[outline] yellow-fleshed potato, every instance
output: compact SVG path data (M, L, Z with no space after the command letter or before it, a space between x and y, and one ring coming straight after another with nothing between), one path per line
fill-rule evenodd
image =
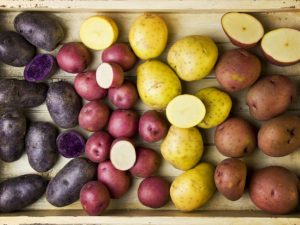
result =
M176 168L182 170L188 170L195 166L201 158L203 153L203 142L202 137L198 129L194 127L190 128L179 128L172 125L170 128L166 137L163 141L161 145L161 152L165 160L172 164Z
M145 60L155 58L159 56L162 53L166 46L168 37L168 29L166 24L164 20L159 16L155 14L145 13L147 14L142 15L136 19L130 28L129 35L129 42L135 54L141 59Z
M216 189L214 181L214 168L210 163L203 162L198 165L194 168L185 172L176 178L173 182L170 189L170 193L172 201L177 209L184 211L192 211L197 209L205 204L213 195Z
M212 39L208 37L204 36L196 35L188 36L184 38L177 41L176 43L172 45L168 53L167 59L168 63L175 71L182 80L187 81L192 81L199 80L203 78L209 74L213 68L217 60L218 56L218 49L216 45Z
M114 20L109 17L101 15L102 16L93 16L86 19L82 24L80 28L80 37L82 42L88 47L95 50L101 50L106 48L113 44L117 40L119 32L118 33L118 28Z
M200 123L203 119L205 115L206 111L205 107L201 100L195 96L187 94L183 94L185 95L180 95L172 99L167 106L166 110L166 114L167 118L171 124L177 126L175 127L184 128L188 128L193 127Z
M137 71L137 87L139 95L143 102L150 107L156 109L160 110L165 108L170 101L175 97L181 94L181 84L179 79L172 69L167 65L157 60L149 60L138 66Z
M232 107L232 101L229 95L228 94L213 87L208 87L210 88L205 88L199 91L195 94L204 104L206 109L206 114L204 118L198 125L199 127L204 128L211 128L216 126L222 123L228 116Z

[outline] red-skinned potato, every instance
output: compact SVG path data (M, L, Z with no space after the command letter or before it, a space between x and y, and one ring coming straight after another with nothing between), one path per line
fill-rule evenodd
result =
M134 176L138 177L145 178L155 175L160 165L161 161L161 159L158 153L152 149L141 147L140 147L136 149L136 161L133 167L130 169L130 173Z
M299 180L295 174L285 168L278 166L270 166L259 170L255 171L251 178L250 182L249 191L250 197L252 201L256 206L262 210L266 211L273 214L286 214L292 212L297 207L299 200L299 195L298 190Z
M65 71L71 73L80 73L84 71L88 66L90 63L92 59L90 52L88 50L82 43L78 42L71 42L63 45L60 49L57 55L57 62L60 68Z
M226 91L231 92L239 91L246 88L250 86L257 80L260 75L261 69L261 65L260 61L256 56L249 52L243 49L234 49L226 52L221 56L216 66L215 72L217 80Z
M122 85L124 81L124 73L122 67L115 63L103 63L101 64L100 64L96 71L96 80L98 85L102 88L107 89L113 87L118 87Z
M84 129L92 132L99 131L105 127L109 118L109 114L110 112L108 107L105 103L100 100L96 100L88 103L83 106L79 114L79 125Z
M85 150L85 155L92 161L98 163L102 162L108 159L110 154L110 150L113 139L107 132L103 131L99 131L94 133L88 138L88 139L86 143Z
M94 216L101 215L103 212L108 206L110 202L110 195L108 190L105 185L101 183L98 181L90 181L83 186L80 192L80 201L83 208L88 215Z
M169 126L169 125L166 119L158 112L154 110L149 110L144 113L140 118L139 123L139 134L142 139L148 142L153 143L159 141L164 138L167 134Z
M128 70L132 69L135 64L137 59L135 55L131 49L127 44L123 43L116 43L114 44L103 51L102 56L102 62L115 63L120 65L124 71L128 71Z
M129 138L132 137L137 134L138 130L138 126L139 118L136 112L131 110L117 110L113 111L110 117L108 124L108 131L112 136L116 138L121 137Z
M129 109L133 107L136 103L138 100L138 94L137 90L136 85L131 82L127 80L120 86L118 87L113 87L109 88L108 93L108 97L111 103L115 106L120 109Z
M144 205L151 208L158 208L162 207L169 201L170 197L170 183L161 177L155 176L154 177L150 177L143 180L140 184L138 190L138 197L140 202Z
M260 120L268 120L285 112L293 101L296 96L296 87L292 81L288 77L281 75L273 75L261 79L252 86L247 93L246 102L249 108L250 113L255 119Z
M97 84L96 79L96 72L94 71L89 71L81 73L80 73L76 75L74 82L74 87L77 93L83 98L89 101L91 101L99 99L103 99L107 94L107 90L102 88Z
M114 167L110 161L104 161L106 162L101 162L98 166L98 180L104 184L108 189L112 198L117 199L121 198L122 197L126 194L129 189L130 185L130 178L127 172L118 170Z
M219 163L216 168L214 176L216 186L219 192L223 194L226 198L232 201L235 201L242 197L244 193L245 186L247 173L247 168L244 162L238 159L232 158L228 158Z

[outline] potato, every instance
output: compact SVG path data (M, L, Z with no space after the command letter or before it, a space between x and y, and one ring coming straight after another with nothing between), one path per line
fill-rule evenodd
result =
M270 166L256 171L252 176L250 182L249 191L250 197L252 201L256 206L262 210L266 211L273 214L286 214L294 211L297 206L299 202L299 194L297 188L299 184L299 180L295 174L285 168L278 166Z
M288 77L281 75L274 75L263 78L254 84L249 90L247 94L246 101L249 108L250 113L255 119L260 120L268 120L285 112L291 104L296 96L296 87L294 83Z
M231 92L239 91L246 88L251 86L259 77L261 72L261 63L257 57L251 53L243 49L234 49L224 53L220 58L216 65L215 72L217 80L226 91Z
M55 126L50 123L46 122L32 122L29 126L26 136L25 143L25 147L28 158L29 163L32 168L38 172L45 172L49 170L54 166L57 161L58 157L58 153L56 145L56 139L58 132Z
M103 211L107 208L110 202L110 195L108 190L105 185L97 181L90 181L83 186L80 192L80 201L83 208L89 215L94 216L101 215Z
M259 149L263 151L266 154L273 157L279 157L287 155L297 150L300 146L300 116L289 116L285 115L287 116L282 116L274 118L275 119L270 120L263 124L258 133L258 145Z
M129 138L134 136L137 134L138 130L138 126L139 118L136 112L131 110L115 110L111 115L108 124L108 131L112 136L116 138L121 137Z
M107 94L107 90L100 87L99 86L96 81L96 71L85 71L87 72L80 73L76 75L74 82L74 87L78 95L79 95L83 98L89 101L91 101L105 98Z
M168 181L167 181L161 177L155 176L157 177L150 177L143 180L140 184L138 190L138 198L141 203L145 206L152 208L160 208L162 207L169 201L170 197L170 185Z
M12 108L4 108L6 107L0 109L0 137L1 135L0 144L0 159L6 162L10 162L18 160L24 152L24 141L26 129L26 119L22 112L16 109Z
M102 162L108 159L110 154L110 150L113 139L112 138L107 132L103 131L99 131L94 133L88 138L85 148L85 153L86 157L90 159L92 161L98 163Z
M187 81L193 81L202 79L206 76L210 74L217 60L218 56L218 49L216 45L212 39L208 37L204 36L196 35L192 35L183 38L174 43L171 47L168 53L167 58L168 63L171 67L178 75L182 80Z
M220 153L228 157L242 157L251 153L255 150L256 146L256 132L253 126L245 120L237 117L233 117L228 119L216 128L214 139L215 144Z
M0 211L5 213L17 211L22 209L32 204L42 197L46 189L48 182L46 179L41 176L32 174L24 175L17 177L8 179L0 183Z
M56 18L52 17L50 14L35 12L22 12L16 16L14 20L14 24L15 30L19 33L32 44L39 48L43 49L47 51L53 51L57 46L64 38L64 31L61 25Z
M177 177L175 179L171 185L170 192L171 198L176 208L182 211L192 211L197 209L202 206L209 201L212 197L216 189L214 181L214 168L211 164L203 162L199 164L194 168L185 172Z
M65 71L71 73L80 73L84 71L88 66L91 62L92 58L91 54L88 50L82 43L78 42L71 42L63 45L60 49L57 54L57 62L60 68Z
M152 108L160 110L165 108L170 101L175 97L181 94L182 88L181 90L181 85L180 81L176 75L171 68L167 65L157 60L150 60L152 61L147 61L138 66L137 71L137 87L139 95L142 101L148 106Z
M59 153L66 158L72 158L79 157L85 150L85 138L78 132L74 130L65 130L59 134L56 140L56 142L57 148Z
M22 36L17 33L13 31L3 31L1 32L0 33L0 61L1 61L6 64L13 66L19 67L24 66L30 62L34 56L36 52L36 51L35 47L25 40ZM15 50L17 49L18 51Z
M215 183L218 190L221 193L228 199L232 201L235 201L242 197L244 193L245 186L247 173L247 168L244 162L238 159L233 158L229 158L220 162L216 168L214 176Z
M81 107L81 99L76 93L72 85L65 81L60 81L51 83L47 95L46 102L47 108L53 121L59 126L63 128L70 128L75 127L78 123L78 118Z
M99 100L95 100L90 102L89 102L83 106L79 114L79 125L84 129L91 132L98 131L104 128L106 125L108 121L110 112L108 107L103 101Z
M117 169L113 167L112 163L110 161L107 161L99 163L98 168L98 180L104 184L108 189L110 193L111 197L111 198L118 199L122 197L126 194L129 189L130 185L130 178L127 172L118 170Z
M206 129L214 127L222 123L228 116L230 112L232 105L232 101L229 95L228 94L213 87L208 87L210 88L206 88L202 89L195 94L203 103L205 107L206 111L206 112L204 119L197 125L201 128L205 128Z
M152 149L141 147L140 147L136 149L136 161L134 165L130 170L130 172L133 176L145 178L155 175L155 174L159 168L161 161L160 155L155 151Z
M96 80L98 85L102 88L106 89L110 88L119 87L123 84L124 80L124 72L121 66L115 63L101 63L98 67L96 71Z
M166 161L170 163L176 168L182 170L188 170L195 166L201 158L203 153L203 142L202 137L198 129L194 127L192 128L179 128L172 125L170 128L166 137L163 141L161 145L161 153Z
M71 204L79 199L80 195L80 191L83 186L88 182L94 179L96 172L96 165L87 159L83 158L75 158L68 162L56 175L49 183L47 189L46 194L46 198L49 203L57 207L62 207Z
M168 29L166 24L164 20L159 16L155 14L146 13L138 17L133 23L130 28L129 33L129 42L134 52L140 59L145 60L158 57L162 53L166 46L168 37Z
M0 105L5 106L22 108L26 108L35 107L41 105L45 101L47 93L48 87L45 83L33 83L23 80L19 80L12 78L14 79L2 79L0 83Z
M144 112L139 121L139 137L146 141L152 143L159 141L164 138L167 134L169 126L169 125L166 119L157 111L153 110L149 110L145 112Z
M81 24L80 31L80 37L82 42L88 47L95 50L101 50L106 48L113 44L117 39L119 34L117 25L113 19L107 16L101 15L97 15L99 16L93 16L88 18Z

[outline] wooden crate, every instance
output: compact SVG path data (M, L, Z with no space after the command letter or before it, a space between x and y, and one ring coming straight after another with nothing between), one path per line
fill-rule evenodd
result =
M152 11L159 13L167 22L169 29L169 45L178 39L190 34L201 34L210 36L217 42L220 52L234 48L225 35L221 28L220 19L224 12L233 11L244 11L253 13L263 24L267 31L279 27L290 27L300 29L300 0L294 0L172 0L168 1L124 0L52 0L32 0L28 1L22 0L0 0L0 30L13 29L12 22L15 16L21 11L28 10L51 11L58 17L67 29L65 42L74 41L79 41L79 28L82 21L89 16L97 14L105 14L111 16L118 24L120 31L119 41L126 42L130 25L135 18L142 13ZM197 211L190 213L184 213L174 210L174 206L170 203L161 210L150 210L139 203L137 198L136 191L141 179L133 179L133 186L128 194L120 200L113 200L108 211L102 217L95 217L87 216L82 210L79 202L60 209L53 207L43 198L23 211L10 214L0 214L0 224L111 224L169 225L200 224L222 225L227 224L296 225L300 224L300 213L280 216L274 216L257 210L251 202L247 193L238 201L232 202L217 193L206 205ZM278 158L267 157L258 151L243 159L252 168L258 168L270 165L280 165L288 168L300 174L300 150L287 156ZM34 173L27 161L26 154L21 159L13 163L0 163L0 180L28 173ZM216 149L213 142L214 129L201 131L205 141L205 154L202 161L208 161L216 164L224 158ZM282 74L288 76L298 84L300 81L300 62L296 65L287 67L279 67L263 63L263 74ZM245 102L245 92L243 91L232 95L234 102L232 113L251 120ZM184 88L185 92L192 93L204 87L218 86L213 73L203 80L186 84ZM26 113L31 120L52 121L44 104L42 106L28 110ZM0 64L0 78L9 77L22 78L23 69ZM158 173L171 180L182 172L175 169L164 161ZM49 172L43 175L51 177L69 161L61 157L55 167ZM60 71L52 78L73 81L74 75ZM300 107L300 97L290 108L289 113L299 113ZM94 68L100 63L100 52L94 52L94 61L90 68ZM139 144L151 147L159 151L159 144L150 145L137 140ZM136 110L142 112L147 108L141 103L137 103ZM135 70L127 74L130 79L135 79ZM258 127L260 123L252 119L253 123ZM165 61L165 52L160 58ZM259 49L253 49L260 56Z

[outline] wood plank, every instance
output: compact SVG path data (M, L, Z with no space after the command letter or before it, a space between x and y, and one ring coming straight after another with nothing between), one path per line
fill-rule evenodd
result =
M234 0L223 1L217 0L203 0L199 1L195 0L184 0L186 1L174 0L170 1L164 0L159 1L135 0L115 0L111 1L101 0L46 0L42 1L36 0L1 0L0 9L5 10L45 10L49 11L53 10L58 11L80 11L84 10L93 11L106 11L129 12L136 11L175 12L214 12L218 11L222 12L231 11L275 11L298 10L300 7L299 1L295 0Z

